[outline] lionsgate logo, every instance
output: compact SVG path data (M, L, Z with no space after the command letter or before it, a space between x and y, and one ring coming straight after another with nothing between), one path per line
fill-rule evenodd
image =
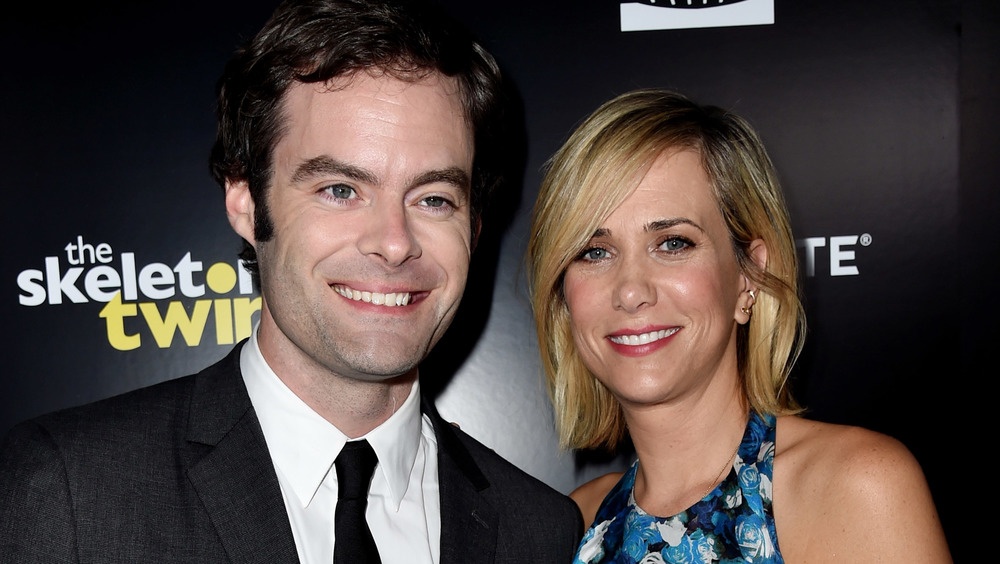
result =
M698 28L742 26L755 25L768 25L774 23L774 0L638 0L620 3L621 32Z
M803 260L805 277L815 277L820 274L833 277L844 276L856 276L861 273L856 263L856 253L860 248L869 247L873 242L872 234L864 233L860 235L846 235L826 237L810 237L796 240L796 245Z

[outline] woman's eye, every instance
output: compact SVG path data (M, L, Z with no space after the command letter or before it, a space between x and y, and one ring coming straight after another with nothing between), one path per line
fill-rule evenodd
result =
M673 252L682 250L692 244L689 241L683 238L677 237L671 237L660 243L660 248L663 250Z
M325 188L325 191L329 193L333 197L339 199L350 199L356 197L354 188L343 184L336 184Z
M584 260L591 261L596 261L601 260L606 258L610 255L607 250L599 247L587 249L580 254L580 258Z

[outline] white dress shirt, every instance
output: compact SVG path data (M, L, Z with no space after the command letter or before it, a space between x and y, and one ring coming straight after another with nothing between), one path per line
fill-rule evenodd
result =
M256 328L241 353L241 371L251 400L261 425L280 486L301 564L331 564L333 560L335 509L339 492L334 462L347 439L346 435L311 409L278 378L260 354ZM365 436L377 454L379 462L372 480L366 516L383 563L400 562L438 564L440 551L440 509L436 437L429 419L421 414L419 384L415 382L408 397L390 418Z

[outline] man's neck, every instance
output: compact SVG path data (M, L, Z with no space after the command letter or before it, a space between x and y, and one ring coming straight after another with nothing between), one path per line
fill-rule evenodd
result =
M278 350L271 350L273 343L258 336L258 348L264 360L278 378L298 397L315 412L328 421L350 438L363 436L386 421L408 397L419 372L416 367L401 375L369 380L362 377L343 376L332 371L303 355L285 354Z

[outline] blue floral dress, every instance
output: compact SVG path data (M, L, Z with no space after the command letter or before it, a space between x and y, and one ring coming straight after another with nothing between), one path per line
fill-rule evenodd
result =
M772 507L772 484L775 429L775 417L751 414L732 469L722 483L697 503L683 512L666 518L649 515L635 504L633 489L638 462L634 463L603 501L594 522L581 541L574 564L731 564L742 563L765 564L784 564L778 549Z

